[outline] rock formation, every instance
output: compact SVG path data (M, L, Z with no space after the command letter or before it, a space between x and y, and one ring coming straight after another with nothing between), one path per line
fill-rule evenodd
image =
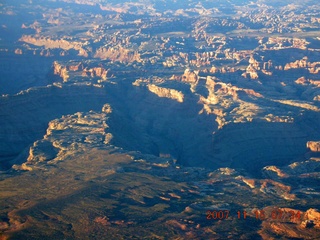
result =
M308 141L307 144L307 148L308 148L313 152L320 152L320 141Z
M184 101L184 95L181 91L177 91L177 90L160 87L153 84L148 84L148 88L151 92L156 94L157 96L162 97L169 98L177 101L181 103Z
M42 37L38 38L26 35L23 35L19 40L19 41L31 44L38 46L43 46L47 49L52 49L56 48L66 50L74 49L78 51L79 51L79 55L84 57L88 57L88 55L84 49L82 49L82 44L83 43L74 41L74 42L62 39L54 40L48 37Z
M251 79L258 79L259 77L257 72L255 68L251 65L250 65L246 68L246 72L242 74L243 77L247 77L247 75L249 75Z
M103 148L106 144L110 144L113 137L111 133L107 133L108 124L106 123L108 114L112 113L110 106L107 104L103 106L103 113L96 113L91 111L86 115L80 112L73 115L64 116L60 119L56 119L49 122L47 132L43 139L35 142L29 151L29 155L27 159L27 163L21 166L20 169L29 170L33 170L33 165L36 166L46 161L52 161L50 162L58 161L62 159L76 151L78 152L84 150L87 145L99 147L99 146ZM15 165L14 169L19 169L19 167ZM64 134L61 136L61 131Z
M92 239L152 238L171 239L313 239L319 236L319 211L313 208L320 205L319 192L320 164L318 135L320 131L320 82L319 19L316 15L320 10L319 1L241 1L172 1L130 1L66 0L40 2L30 0L27 4L20 1L1 1L0 87L0 190L0 239L81 239L85 237ZM273 211L282 211L286 216L279 219L271 215ZM256 218L256 211L265 213L266 219Z
M183 76L182 74L182 81L186 82L195 83L198 81L198 72L194 71L189 70L191 69L187 69L184 72Z
M126 49L120 46L121 47L116 47L106 48L102 47L97 50L94 55L95 58L106 59L108 59L113 61L128 62L126 63L132 62L136 62L134 61L141 62L140 55L138 52L129 50L130 49Z
M106 80L108 75L110 76L110 74L108 74L108 70L107 70L102 67L96 67L92 68L87 69L89 68L87 68L83 70L82 75L86 76L87 75L91 76L92 77L100 77L104 80Z
M15 48L15 54L19 55L23 54L22 49L17 48L16 50Z
M316 209L309 209L305 212L304 216L305 220L302 225L303 227L308 228L312 228L314 227L320 229L320 212Z
M55 61L53 64L53 72L56 76L57 75L63 79L63 82L67 82L69 77L67 68L64 66L63 66L57 62Z

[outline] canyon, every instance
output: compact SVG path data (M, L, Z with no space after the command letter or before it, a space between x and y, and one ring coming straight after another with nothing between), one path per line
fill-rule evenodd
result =
M15 3L1 2L0 35L0 186L0 239L105 239L141 238L168 239L250 239L293 238L314 239L319 236L320 118L320 92L319 5L317 1L309 0L303 3L295 0L278 3L263 0L245 1L188 2L174 1L86 1L62 0L43 2L39 0L19 0ZM229 213L229 217L206 219L207 211ZM274 211L285 213L283 218L274 217ZM264 219L257 218L257 212L266 214Z

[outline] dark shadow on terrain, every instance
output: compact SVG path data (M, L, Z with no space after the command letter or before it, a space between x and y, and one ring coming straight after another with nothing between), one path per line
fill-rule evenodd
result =
M78 112L86 112L91 110L100 111L103 105L107 101L105 89L97 88L90 86L64 86L63 88L51 87L48 88L44 87L33 90L29 90L23 94L5 97L1 97L0 102L0 126L3 126L0 130L0 169L4 170L12 166L13 162L11 161L35 141L42 138L45 133L48 126L48 122L56 118L60 118L62 115L71 114Z
M185 100L182 104L171 99L161 98L150 92L144 87L130 87L127 82L123 82L109 92L112 96L109 102L113 107L113 111L108 122L110 130L114 137L112 143L127 150L137 151L158 156L162 154L169 155L178 160L178 163L187 166L192 166L215 167L212 160L212 132L216 129L215 116L211 116L203 114L198 114L202 107L197 101L191 93L185 92Z
M143 86L137 87L133 86L129 80L124 80L114 84L108 84L103 88L97 88L90 86L65 86L61 88L54 87L31 90L23 94L1 98L0 113L1 111L0 125L5 127L0 130L1 169L8 169L14 164L13 159L24 151L26 153L30 144L43 137L49 121L67 114L72 114L77 112L100 111L105 103L109 103L113 109L108 121L109 131L114 136L111 143L126 150L161 156L170 156L176 159L180 165L210 168L227 167L245 170L255 176L260 177L260 171L264 166L271 165L281 166L286 165L296 160L302 160L306 151L306 143L310 137L316 137L317 125L319 118L316 113L307 113L302 119L297 119L295 123L272 123L255 121L250 123L230 124L213 134L217 128L214 115L199 114L202 107L198 102L197 97L184 88L185 99L183 104L171 99L157 97Z
M306 152L306 144L309 135L307 130L303 125L286 123L252 122L250 123L231 124L226 126L215 135L214 140L214 149L216 160L232 168L239 169L244 169L255 177L261 177L261 173L260 170L264 167L269 165L284 166L296 160L303 160Z
M117 98L116 102L110 102L114 109L109 121L110 129L114 136L113 144L128 150L136 150L153 155L166 154L176 158L180 165L210 168L227 167L244 170L254 176L261 177L261 168L270 165L283 166L298 160L303 160L306 152L306 143L311 135L315 137L317 126L317 114L307 113L309 121L296 119L296 123L283 123L259 121L235 124L230 124L213 134L217 127L214 115L198 114L201 108L192 94L185 92L185 102L179 103L170 99L160 98L142 87L138 88L125 87L120 84L117 89L112 89L113 101Z
M52 67L52 64L54 60L53 58L47 58L39 56L21 55L16 55L12 53L0 53L1 62L0 77L0 95L5 94L14 94L31 87L45 86L51 83L50 79L47 78L47 74ZM32 56L33 61L31 62L29 61Z

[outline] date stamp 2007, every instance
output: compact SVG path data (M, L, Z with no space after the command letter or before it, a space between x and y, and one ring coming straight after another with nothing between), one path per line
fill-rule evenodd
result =
M282 209L275 209L270 212L267 212L263 210L255 210L251 213L252 217L262 221L265 220L269 219L276 220L301 220L302 215L300 211L296 211L290 210L291 211L286 211ZM242 211L238 210L233 212L228 210L207 210L206 213L206 219L209 220L221 220L231 218L242 219L246 220L249 215L246 211Z

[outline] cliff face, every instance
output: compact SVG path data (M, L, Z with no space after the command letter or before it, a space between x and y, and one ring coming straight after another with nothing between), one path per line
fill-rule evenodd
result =
M42 162L49 162L51 164L67 157L77 152L77 153L85 151L87 147L98 147L102 149L108 144L109 144L113 137L112 134L107 132L108 127L107 120L108 118L106 113L110 114L112 111L109 105L106 104L103 108L103 112L98 113L91 111L88 113L75 113L77 114L63 116L62 118L53 120L49 122L47 131L42 140L36 141L30 149L28 159L27 157L27 162L20 167L15 164L14 168L17 169L21 168L27 170L32 170L40 164L45 165L46 163L42 164ZM62 131L64 135L60 135Z
M89 75L91 77L101 77L101 79L106 80L108 76L110 76L109 70L106 69L102 67L95 67L93 68L86 68L82 71L82 75L87 76Z
M35 134L40 128L45 131L44 125L61 110L61 114L69 114L80 109L100 109L104 100L115 106L115 113L112 113L112 131L113 139L117 145L158 155L162 154L169 154L179 156L179 160L189 165L220 166L220 161L226 166L242 166L254 169L256 164L261 167L274 161L281 161L302 156L305 152L306 135L312 134L309 128L304 125L302 120L296 123L294 118L299 115L299 109L307 109L312 112L318 112L318 108L309 103L286 100L274 100L269 97L269 93L263 86L254 90L245 86L255 86L256 82L250 81L236 80L232 82L224 82L221 78L210 76L200 78L197 72L185 71L192 81L167 81L163 78L154 76L143 80L139 79L133 83L112 78L107 81L102 81L112 76L107 62L82 61L71 61L66 63L60 62L54 62L53 72L62 78L63 82L53 83L60 88L50 86L34 90L30 90L13 97L8 96L8 103L15 104L15 100L30 98L27 102L32 101L23 110L35 109L35 116L44 109L44 113L40 114L39 120L33 122L32 114L26 113L23 121L13 116L9 117L7 125L7 133L15 134L19 131L23 132L32 129L27 137L22 134L14 140L15 144L11 146L4 141L7 156L13 156L23 149L31 139L36 140ZM9 123L15 118L18 128L13 130ZM312 122L317 121L317 115L311 117L305 116ZM36 144L30 154L34 156L38 149ZM301 80L314 86L318 82L314 80L308 82ZM157 139L158 135L165 136L165 141ZM186 132L187 127L192 125L194 129ZM8 106L3 109L10 115L10 111ZM169 122L173 126L170 130L166 129ZM51 156L44 156L40 159L49 159ZM236 143L242 139L244 145ZM23 127L22 121L29 122ZM123 74L122 69L115 74ZM271 148L277 149L273 152L269 152ZM154 112L158 113L162 117L157 117ZM292 112L288 116L288 108ZM283 138L278 137L280 131ZM93 86L102 87L98 89ZM216 158L214 162L212 155ZM266 105L270 108L262 107Z
M88 53L82 48L83 43L75 41L70 41L62 39L54 40L48 37L41 37L39 38L26 35L24 35L18 40L20 41L38 46L42 46L46 48L47 49L52 49L56 48L59 49L68 50L73 49L79 51L79 56L88 57Z
M102 47L96 50L95 54L94 52L94 57L96 58L112 60L112 61L116 61L127 62L127 63L136 61L139 62L141 61L140 56L140 55L138 52L129 50L130 49L126 49L120 46L121 47L114 47L108 48Z
M247 77L248 76L252 79L258 79L259 77L259 76L255 68L251 65L250 65L246 68L246 72L242 74L243 77Z
M162 239L314 239L319 236L319 211L310 207L320 206L319 190L320 162L318 141L320 129L319 80L316 74L320 71L319 18L312 17L320 10L319 0L299 1L295 0L189 1L156 0L148 1L63 0L57 1L20 0L16 1L1 1L0 17L0 92L7 94L0 97L0 165L4 171L0 171L0 239L116 239L129 238L150 239L156 236ZM280 210L288 216L281 219L272 219L271 212ZM256 219L258 208L263 208L269 219ZM299 210L289 206L299 208L302 219L292 219L290 212ZM247 220L237 219L237 212L248 216ZM229 219L221 219L221 214L225 214L230 211ZM219 219L204 219L209 218L216 212ZM53 64L53 71L46 75Z
M2 154L1 161L6 156L12 160L24 150L28 145L41 137L45 133L45 129L49 121L55 118L59 117L63 114L73 113L76 111L100 110L105 102L106 97L103 89L96 88L92 86L67 86L60 88L51 86L29 90L13 96L0 97L2 116L0 120L1 129L0 130L0 142L1 140L0 151ZM38 142L31 153L37 151Z
M67 68L64 66L63 66L57 62L55 61L53 64L53 72L56 76L57 75L63 79L63 82L67 82L69 77Z
M287 63L284 67L284 70L297 69L306 69L312 74L318 74L320 70L320 62L310 62L308 59L308 57L305 57L300 60L297 60L294 62Z
M90 66L90 62L83 62L79 61L69 62L61 62L55 61L53 64L53 74L58 76L62 78L63 82L72 82L76 83L83 82L87 81L88 82L98 83L100 81L97 80L107 80L108 78L113 76L113 75L110 70L111 69L107 69L101 65L97 67L98 66Z
M186 82L195 83L198 81L198 71L191 71L190 69L186 69L184 72L184 74L182 76L182 81Z
M181 103L184 101L184 96L182 92L177 90L160 87L157 86L152 84L149 84L148 87L149 91L155 94L160 97L163 97L175 100Z
M278 180L288 178L294 178L294 177L299 175L300 177L309 178L313 178L312 173L315 173L320 166L320 162L318 158L311 158L305 161L297 162L295 162L290 164L286 166L279 167L273 166L268 166L264 167L262 172L265 177L270 178L274 180Z
M320 213L318 209L308 209L305 213L304 218L305 216L305 221L303 225L306 228L312 228L314 227L320 229Z
M196 87L195 92L200 95L200 99L199 103L203 104L203 108L200 113L204 113L216 115L216 121L218 124L220 130L226 125L230 123L239 123L250 122L259 115L260 110L259 106L252 102L248 101L248 99L253 99L257 100L265 97L258 92L257 92L252 89L240 88L229 83L225 83L216 77L212 77L208 76L205 82L199 81L199 83ZM203 94L204 90L208 93Z
M306 58L304 58L300 60L298 60L294 62L288 63L284 66L284 70L288 70L294 68L305 68L309 65L307 61L309 59L305 57Z
M320 141L308 141L307 144L307 148L308 148L313 152L320 152Z
M49 141L45 140L39 140L34 143L32 147L30 147L29 154L27 160L29 163L32 162L41 162L50 160L56 157L57 152L58 152L56 148L52 146L52 145Z

